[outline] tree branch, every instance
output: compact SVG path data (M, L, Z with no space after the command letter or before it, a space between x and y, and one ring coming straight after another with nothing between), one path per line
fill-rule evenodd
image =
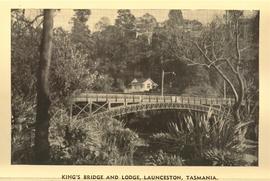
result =
M233 72L233 73L237 74L237 72L230 61L226 58L224 58L224 59L229 66L230 68Z
M197 43L198 42L194 42L192 41L198 49L200 52L204 57L210 64L208 65L212 65L209 68L212 66L213 66L222 77L230 86L231 87L235 97L236 101L238 101L239 97L238 98L238 94L234 85L233 84L225 74L216 66L213 62L203 51ZM214 64L211 64L212 63Z
M214 42L212 42L212 48L211 48L214 59L217 60L216 54L214 49L215 47Z
M30 24L32 24L36 21L41 17L43 17L43 14L41 14L37 15L32 21L29 21Z
M239 46L239 34L240 36L239 31L239 24L237 20L236 25L236 54L238 62L237 61L236 71L239 72L240 71L241 57Z
M239 52L241 52L249 48L250 48L250 46L246 46L248 47L245 47L241 49L239 49Z
M206 54L207 56L208 50L207 49L211 46L209 45L204 44L205 55Z
M189 62L187 65L190 66L195 66L196 65L210 67L206 64L197 62L185 56L180 57L182 58Z

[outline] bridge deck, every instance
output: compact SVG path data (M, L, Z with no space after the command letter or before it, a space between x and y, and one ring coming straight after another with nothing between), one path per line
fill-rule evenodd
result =
M83 93L71 99L72 103L85 102L89 103L96 102L101 102L118 103L122 103L126 105L132 104L145 103L167 103L171 102L187 104L202 105L233 105L234 103L234 99L230 98L221 98L199 97L195 97L175 96L176 95L171 96L165 95L166 96L155 95L151 95L129 94L113 94L93 93Z

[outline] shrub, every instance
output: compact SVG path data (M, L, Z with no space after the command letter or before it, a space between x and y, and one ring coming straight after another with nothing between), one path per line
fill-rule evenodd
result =
M173 154L169 154L165 152L164 153L162 149L158 150L158 151L146 156L145 159L146 165L160 166L164 165L169 166L181 166L183 165L183 161L181 157L177 155Z
M51 135L50 139L52 154L52 162L60 164L76 164L99 165L120 165L133 164L133 155L136 149L136 144L139 139L137 134L129 129L124 127L122 123L114 119L106 117L100 120L90 119L72 120L68 123L67 121L59 120L59 118L55 119L50 130Z
M247 121L237 124L231 119L230 112L225 112L219 116L213 115L211 107L208 112L208 113L184 112L180 115L178 121L169 121L167 126L168 128L168 133L161 135L154 135L154 142L157 142L161 148L165 148L164 144L167 144L170 149L173 149L172 143L177 143L182 146L182 149L179 145L181 155L184 159L188 159L186 163L192 163L192 160L201 160L198 164L205 163L216 165L249 165L256 164L256 154L254 157L249 153L256 153L257 147L257 141L250 140L246 137L248 128L255 121ZM170 145L166 143L171 142Z
M149 141L149 146L152 150L157 151L155 150L160 149L166 152L170 153L174 153L181 152L183 148L183 144L184 142L183 137L177 137L177 138L173 136L169 133L157 133L150 136Z
M244 154L236 152L232 151L213 148L208 150L203 153L203 156L206 161L210 161L211 165L216 166L241 166L249 164L243 159Z
M11 160L12 164L28 164L32 162L33 160L33 154L34 138L35 106L32 100L28 101L27 101L22 98L23 97L17 96L12 96L12 112L11 125L12 133L11 131L12 136L11 143Z

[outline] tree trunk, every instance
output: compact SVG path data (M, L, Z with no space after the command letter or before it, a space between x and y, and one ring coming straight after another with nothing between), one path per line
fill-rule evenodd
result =
M49 73L51 58L52 43L53 31L53 16L54 10L44 10L44 15L43 28L41 44L40 49L40 57L39 68L37 76L37 102L35 132L35 144L34 148L35 156L35 164L48 164L50 159L49 148L48 134L49 122L50 119L49 114L49 108L51 103L49 95Z
M236 122L239 123L241 121L240 114L240 110L244 99L244 95L245 89L243 79L239 72L237 75L237 79L239 83L238 99L236 101L233 107L233 115Z
M233 109L233 115L236 122L239 123L241 120L240 115L240 111L244 97L245 88L244 85L243 77L241 75L240 70L241 60L241 56L239 46L239 35L240 37L239 28L239 23L237 19L236 24L236 34L235 32L236 39L235 43L237 55L236 54L237 58L238 62L237 61L236 74L237 80L239 84L238 93L238 100L237 98L234 106Z

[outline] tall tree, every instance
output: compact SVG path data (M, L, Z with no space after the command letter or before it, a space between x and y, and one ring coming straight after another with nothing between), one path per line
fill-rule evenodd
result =
M179 26L183 25L184 21L183 17L182 12L181 10L170 10L168 16L169 18L166 23L167 25L172 27Z
M118 15L115 21L115 25L120 29L122 34L126 36L131 36L135 35L135 22L136 18L135 17L131 12L129 9L121 9L117 11Z
M130 10L126 9L120 9L122 10L118 10L118 15L116 20L115 21L115 25L121 27L125 29L129 29L130 30L134 29L135 25L135 17L131 12Z
M37 78L37 110L35 130L35 145L34 149L35 153L35 160L36 164L47 164L50 158L49 149L48 132L50 116L49 118L49 108L51 103L50 99L49 84L49 76L51 59L52 49L53 27L53 20L54 10L44 9L44 15L43 28L42 37L40 49L40 55L39 68Z
M89 18L91 14L91 10L87 9L82 9L84 10L74 10L75 13L73 17L72 18L73 25L71 30L71 34L72 42L75 43L78 48L78 49L85 50L85 52L89 52L88 49L92 47L91 44L90 37L90 33L91 33L87 24Z

